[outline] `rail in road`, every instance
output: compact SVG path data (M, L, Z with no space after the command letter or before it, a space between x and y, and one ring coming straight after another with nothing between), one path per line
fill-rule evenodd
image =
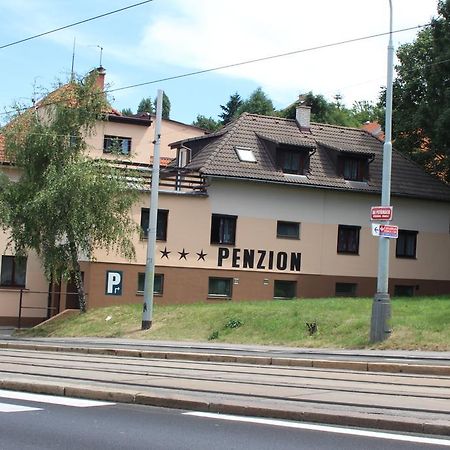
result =
M326 368L335 368L383 372L398 372L450 376L450 352L372 351L338 350L330 351L319 349L301 349L277 347L231 345L209 345L202 343L191 343L171 342L161 343L154 341L88 338L58 338L44 339L34 338L22 339L12 338L0 340L0 348L10 348L51 351L64 351L78 353L103 354L118 356L170 359L181 359L201 361L230 362L261 364L284 366L296 366Z
M389 374L336 369L268 366L264 365L197 361L150 359L69 353L10 349L0 349L0 388L30 390L105 400L139 403L208 411L315 421L449 435L450 431L450 377L412 374Z

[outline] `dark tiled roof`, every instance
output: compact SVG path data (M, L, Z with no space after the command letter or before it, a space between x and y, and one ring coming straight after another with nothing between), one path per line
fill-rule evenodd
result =
M186 167L199 171L204 175L258 180L262 181L363 192L379 193L381 189L382 157L382 143L366 131L359 129L312 123L310 131L301 131L295 120L245 113L225 128L214 134L178 142L192 148L192 162ZM450 187L429 175L420 167L394 149L392 163L392 176L391 189L392 195L406 196L450 201ZM275 147L277 143L304 147L305 151L311 153L309 171L305 176L285 174L275 168ZM368 182L353 182L344 180L338 173L336 165L336 154L342 153L364 155L370 159L370 178ZM243 162L239 160L235 150L236 145L252 149L257 162Z

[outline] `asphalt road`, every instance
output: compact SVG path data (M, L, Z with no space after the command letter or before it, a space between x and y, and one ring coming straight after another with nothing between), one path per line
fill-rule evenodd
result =
M224 450L239 449L252 450L295 449L322 450L326 449L365 450L405 449L412 450L450 448L450 440L421 436L382 433L285 421L275 421L245 417L206 414L136 405L115 404L59 397L54 397L0 390L0 450L35 450L108 449L203 450Z
M186 408L194 410L330 423L447 435L449 428L450 402L450 377L413 374L397 374L351 371L337 368L321 369L298 367L284 367L238 363L140 358L21 349L0 349L0 384L5 388L95 399L107 399L133 404Z

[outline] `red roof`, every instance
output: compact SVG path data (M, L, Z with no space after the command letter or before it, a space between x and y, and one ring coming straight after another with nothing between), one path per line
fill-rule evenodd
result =
M169 163L172 162L173 158L167 157L160 157L160 165L161 167L165 167L168 166ZM153 163L153 155L152 157L151 155L150 160L151 166Z
M366 123L362 125L362 129L363 129L378 139L382 142L384 142L384 140L385 136L380 124L377 122L366 122Z

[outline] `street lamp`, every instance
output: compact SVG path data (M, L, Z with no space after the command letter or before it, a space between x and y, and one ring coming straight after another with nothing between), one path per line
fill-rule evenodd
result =
M154 282L155 262L157 219L159 191L160 167L160 149L161 127L162 111L163 91L158 89L157 97L154 145L151 186L149 217L149 226L148 231L146 267L145 274L143 311L141 329L144 330L150 329L152 325L153 313Z
M389 272L389 245L390 239L387 237L379 237L378 271L377 284L377 291L373 298L370 339L373 343L382 341L388 337L391 333L389 321L391 314L391 307L390 298L388 290ZM393 23L392 0L389 0L390 14L390 26L388 50L387 68L386 104L385 111L385 137L383 149L382 191L381 202L381 206L390 206L391 182L392 138L392 107L393 85L393 62L394 50L392 36Z

